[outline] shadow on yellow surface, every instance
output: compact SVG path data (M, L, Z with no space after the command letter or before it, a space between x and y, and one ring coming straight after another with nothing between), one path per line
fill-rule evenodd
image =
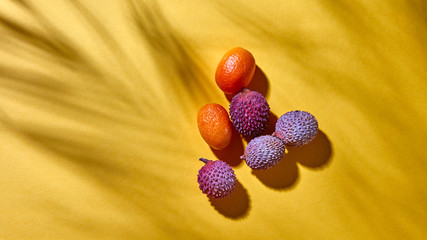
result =
M147 42L150 47L150 51L160 71L164 76L165 82L167 82L167 89L164 89L166 93L174 94L177 101L184 107L199 107L200 103L206 102L206 99L212 99L215 91L211 91L214 81L208 81L209 77L206 76L202 69L201 61L197 55L187 43L187 41L178 34L167 20L158 5L154 1L150 4L140 1L131 1L130 8L134 22L140 34L142 41ZM188 95L192 97L187 99Z
M315 139L308 144L301 147L289 147L287 153L279 164L269 169L261 171L257 170L252 170L252 174L256 176L264 185L273 189L280 190L288 190L294 188L299 178L299 172L297 164L298 163L311 169L320 169L329 165L332 158L332 148L329 140L323 131L319 130Z
M256 67L252 81L250 83L247 88L251 90L256 91L263 95L267 100L268 102L269 92L269 81L266 75L262 69L257 65Z
M275 130L275 126L278 119L278 117L274 112L270 110L270 113L266 129L263 131L262 135L271 135Z
M247 191L240 182L238 179L235 189L231 195L225 198L221 199L209 199L212 205L219 213L228 218L235 219L241 219L247 216L251 206L250 201L250 197Z
M268 102L269 86L269 82L267 77L260 67L257 64L256 67L253 78L247 88L251 90L256 91L263 95L267 100ZM226 94L224 93L225 98L230 102L231 102L234 95L232 94Z
M1 158L0 183L3 193L0 198L2 213L0 239L56 239L66 236L78 239L235 239L239 237L249 239L314 239L404 239L424 239L426 180L425 176L426 96L426 1L285 1L283 5L264 1L191 2L184 5L176 1L152 1L128 1L123 8L123 1L86 1L84 5L77 1L0 1L20 9L0 7L0 56ZM285 108L285 103L314 109L328 135L321 132L313 142L302 148L291 148L279 165L266 171L249 174L242 168L236 191L227 199L206 201L198 190L195 179L197 166L191 162L203 150L193 119L200 105L223 98L221 91L213 91L214 83L205 73L203 64L215 66L217 60L209 57L226 51L230 44L245 45L258 52L257 59L272 81L257 67L253 89L265 94L276 106ZM265 191L265 186L280 191L295 188L306 169L325 169L288 198L277 198L277 191ZM241 165L242 142L233 141L236 149L214 154L235 166ZM277 116L273 113L266 133L272 133ZM260 184L242 185L257 178ZM225 221L229 219L244 219L244 221Z
M223 161L227 163L231 166L234 167L238 166L242 163L242 159L239 158L244 154L244 149L243 142L241 136L238 132L233 126L232 128L232 136L230 144L224 149L222 150L218 150L211 148L212 151L218 159Z
M291 189L295 187L299 178L299 171L295 159L289 158L286 155L277 165L269 169L265 170L252 170L252 174L258 178L264 185L270 188L277 190L287 190Z
M0 72L1 110L5 111L0 118L0 128L14 133L20 144L8 150L9 155L22 151L30 160L23 164L35 163L27 171L17 172L17 185L28 176L29 181L19 187L12 187L11 197L23 195L22 201L29 201L35 207L28 211L23 207L12 211L10 228L4 225L4 218L0 219L1 225L9 230L6 234L21 233L23 237L10 238L36 238L37 233L24 230L29 215L35 214L40 221L34 223L32 230L44 235L42 226L47 226L46 221L60 215L62 221L54 221L72 231L81 232L88 228L107 230L108 226L102 219L83 221L77 219L94 214L102 208L117 216L113 221L129 223L123 225L113 224L124 232L131 232L140 237L141 232L131 229L149 225L150 230L159 228L161 232L196 232L186 223L180 222L180 230L172 223L185 214L173 202L178 193L194 190L188 179L182 185L183 177L178 174L188 170L189 164L180 169L179 161L164 161L194 155L194 149L181 147L176 143L178 138L188 139L194 117L192 110L215 94L206 83L196 57L189 49L185 41L173 32L160 13L153 8L136 4L128 25L137 24L141 38L132 39L143 48L148 44L152 55L141 55L146 59L150 59L150 66L165 76L155 78L146 73L150 70L136 65L124 50L124 46L114 34L78 1L65 2L67 9L78 16L77 24L88 29L89 36L76 34L77 38L70 39L55 27L58 22L48 19L27 1L21 1L32 21L41 25L40 29L29 26L6 16L0 15L1 45ZM63 206L67 211L55 212L44 203L51 201ZM60 183L67 175L71 179L78 179L79 184ZM86 44L99 43L92 51L85 50ZM16 159L10 157L6 163L13 162L16 166L20 166ZM164 175L166 166L173 169L168 176ZM135 14L142 9L146 12L142 16ZM164 124L171 119L178 125ZM5 51L12 60L2 58ZM12 204L28 206L14 201L6 202ZM168 191L168 200L161 196ZM152 202L161 208L151 207ZM25 191L27 187L35 190ZM43 211L38 205L46 207ZM22 224L13 224L17 220ZM98 56L96 50L101 50ZM122 213L114 209L121 209Z
M301 147L289 147L288 150L287 158L293 159L300 164L311 169L320 169L326 167L331 163L333 151L330 141L326 135L322 130L319 130L316 137L313 141L308 144Z

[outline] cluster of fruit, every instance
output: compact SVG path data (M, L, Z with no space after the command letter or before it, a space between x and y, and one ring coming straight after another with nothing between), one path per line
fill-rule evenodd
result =
M243 156L241 156L249 167L256 170L265 170L278 164L285 154L285 146L298 147L306 144L315 138L318 130L318 123L314 116L307 112L298 110L285 113L278 120L275 126L275 132L271 135L260 136L267 126L270 113L270 107L263 95L257 92L246 88L252 80L256 66L254 57L250 52L242 48L235 48L228 51L220 61L216 70L215 79L219 88L226 94L234 94L229 109L230 119L226 109L217 103L204 105L198 112L197 123L201 135L208 145L217 150L221 150L227 147L231 140L233 126L242 136L253 138L247 145ZM229 196L235 188L236 182L236 176L233 170L227 163L220 160L215 161L199 158L206 164L199 170L198 181L200 190L210 198L223 198Z

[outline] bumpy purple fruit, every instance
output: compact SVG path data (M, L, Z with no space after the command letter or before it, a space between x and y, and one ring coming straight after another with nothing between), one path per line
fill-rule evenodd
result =
M285 146L283 141L276 137L268 135L263 135L265 136L260 136L251 140L247 146L244 155L240 158L245 159L246 164L251 168L255 170L264 170L274 166L278 164L283 157L285 153Z
M290 146L295 147L304 145L308 143L313 140L316 136L318 131L318 123L316 119L313 115L309 113L304 111L297 110L295 111L287 112L279 118L276 124L274 136L276 136L283 140L286 146Z
M199 159L206 164L199 170L198 181L200 190L210 198L224 198L230 195L233 191L235 187L236 183L236 176L232 168L226 163L222 161L218 160L214 161L201 158Z
M258 136L263 132L267 125L269 116L270 110L269 106L265 98L259 93L248 89L244 89L244 90L237 94L233 97L230 106L230 116L233 124L239 133L246 137L254 137Z

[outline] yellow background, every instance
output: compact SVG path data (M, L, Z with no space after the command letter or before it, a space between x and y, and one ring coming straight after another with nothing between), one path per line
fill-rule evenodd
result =
M427 133L427 3L422 0L400 1L344 1L340 0L268 1L180 1L176 0L148 1L58 1L54 0L22 1L3 0L0 6L0 239L427 239L427 146L425 140ZM279 165L265 172L252 172L238 157L246 143L235 136L231 147L222 152L212 151L200 137L196 123L197 110L205 104L215 102L228 108L229 101L216 86L214 80L215 66L226 51L238 45L253 53L258 66L252 87L266 95L275 119L287 111L298 109L309 111L318 119L321 132L314 142L302 148L291 150ZM202 165L198 157L225 160L233 166L239 182L233 195L227 199L211 201L198 189L197 174Z

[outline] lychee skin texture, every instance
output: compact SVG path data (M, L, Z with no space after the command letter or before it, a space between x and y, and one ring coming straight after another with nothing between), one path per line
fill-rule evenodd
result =
M201 158L201 161L205 162L205 165L199 170L198 179L199 186L200 190L210 198L224 198L228 196L232 193L235 188L236 182L236 176L232 168L226 163L222 161L218 160L214 161Z
M263 135L265 136L260 136L250 141L245 150L245 154L240 158L245 159L246 164L251 168L255 170L264 170L274 166L278 164L283 157L285 153L285 146L282 140L276 137L268 135Z
M265 98L259 93L248 89L244 89L244 90L234 96L231 101L229 110L230 112L230 117L235 127L239 133L246 137L254 137L258 136L263 132L267 125L270 112L270 108Z
M286 146L298 147L306 144L313 140L316 136L318 131L318 123L315 117L311 114L305 111L296 110L296 111L287 112L279 118L276 124L275 131L274 135L278 137L283 140Z

